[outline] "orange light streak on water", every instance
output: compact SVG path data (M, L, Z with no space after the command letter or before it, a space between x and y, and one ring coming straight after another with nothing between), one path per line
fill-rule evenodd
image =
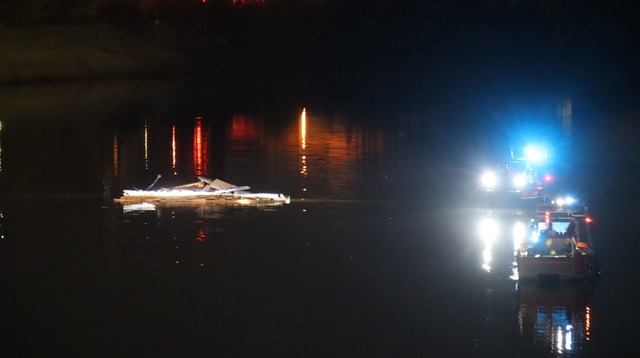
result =
M300 129L301 147L303 150L306 149L307 145L306 143L307 129L306 108L304 108L301 115L300 120ZM300 173L304 176L308 176L306 156L304 150L301 157L301 168Z
M113 141L113 175L117 177L119 173L119 152L118 137L117 130L114 130Z

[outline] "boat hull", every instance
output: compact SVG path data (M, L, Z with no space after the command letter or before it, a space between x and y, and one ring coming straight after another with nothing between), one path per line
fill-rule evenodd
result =
M574 256L521 256L516 258L518 270L518 278L523 279L555 278L562 280L582 280L590 278L594 273L593 266L593 258L588 255L578 255Z

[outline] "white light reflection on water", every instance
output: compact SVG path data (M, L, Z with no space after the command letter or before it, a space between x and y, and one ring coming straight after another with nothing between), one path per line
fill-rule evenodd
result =
M517 263L514 258L513 262L512 260L511 270L511 274L509 277L510 279L514 281L518 281L519 279L519 274L518 270Z
M5 239L4 226L3 222L4 220L4 214L2 210L0 210L0 240L3 239Z
M573 350L573 328L571 325L567 325L569 326L566 326L565 343L565 347L564 348L569 351Z
M555 331L551 334L552 338L553 345L552 351L560 356L570 352L573 350L573 327L570 325L566 325L565 327L557 326Z
M149 141L148 134L148 122L147 118L145 118L144 123L144 162L145 170L149 170L149 146L148 139Z
M561 327L558 326L554 333L552 333L553 340L555 341L555 351L559 354L563 354L564 342L564 333Z
M480 237L483 241L484 247L482 255L482 268L487 272L491 272L492 254L492 247L495 241L499 234L499 228L497 223L494 219L490 218L485 218L480 222L479 229L479 233Z
M482 247L481 256L481 266L484 272L493 272L499 265L500 267L497 274L501 275L506 274L506 270L510 269L509 277L513 280L517 280L517 266L515 262L515 255L524 241L526 234L525 226L521 219L517 219L494 216L483 218L478 225L478 235L481 240Z
M489 247L485 247L485 249L483 252L483 259L482 268L487 272L491 272L491 265L492 257L491 248Z
M525 224L517 220L513 228L513 247L514 257L511 266L512 271L511 274L510 279L515 280L519 280L519 274L516 260L514 259L526 242L527 231L526 230Z
M516 215L492 212L486 217L480 220L477 226L477 234L480 240L482 247L479 252L482 270L488 273L492 271L495 275L502 276L507 276L512 280L518 280L517 264L515 258L522 245L525 243L527 234L525 220L521 214Z
M172 125L171 140L171 149L172 157L171 155L173 174L177 176L176 166L177 168L177 157L176 150L177 152L176 133L176 124Z
M525 241L526 233L525 225L521 222L517 222L514 224L513 231L513 245L514 251L517 251L523 245Z

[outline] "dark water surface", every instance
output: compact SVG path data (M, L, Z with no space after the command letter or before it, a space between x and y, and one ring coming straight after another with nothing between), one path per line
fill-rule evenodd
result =
M640 336L638 303L640 265L636 230L637 166L638 132L633 108L593 108L574 98L573 126L562 126L557 106L568 98L532 99L535 126L549 128L563 145L565 170L573 174L574 186L592 203L595 243L603 264L603 275L595 285L567 284L545 286L518 283L511 278L512 247L506 238L491 248L490 270L483 269L485 248L476 235L476 225L488 207L476 198L476 164L508 147L500 138L513 141L515 129L532 125L508 109L518 105L501 96L479 104L468 97L424 98L404 103L340 108L302 103L260 107L230 103L227 98L175 84L134 82L5 88L0 93L0 356L280 356L382 356L387 357L448 356L463 357L616 356L635 351ZM112 202L124 188L145 188L161 173L160 187L192 182L201 175L251 187L253 191L291 194L291 204L276 208L193 206L129 212Z

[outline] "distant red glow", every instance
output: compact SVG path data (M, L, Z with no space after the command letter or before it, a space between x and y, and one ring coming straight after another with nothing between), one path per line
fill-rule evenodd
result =
M549 183L550 182L553 180L553 176L549 174L546 174L544 177L545 182Z
M232 0L232 4L235 6L239 6L255 4L264 4L265 2L265 0Z
M229 135L228 136L231 141L231 151L238 153L243 152L248 153L254 151L259 143L258 139L260 131L256 118L242 115L233 115L231 126L228 131Z
M588 217L586 217L585 220L586 223L591 223L593 222L592 218Z
M255 121L251 118L241 115L234 115L232 121L231 132L231 136L232 140L236 141L251 140L251 141L256 139L256 126Z

